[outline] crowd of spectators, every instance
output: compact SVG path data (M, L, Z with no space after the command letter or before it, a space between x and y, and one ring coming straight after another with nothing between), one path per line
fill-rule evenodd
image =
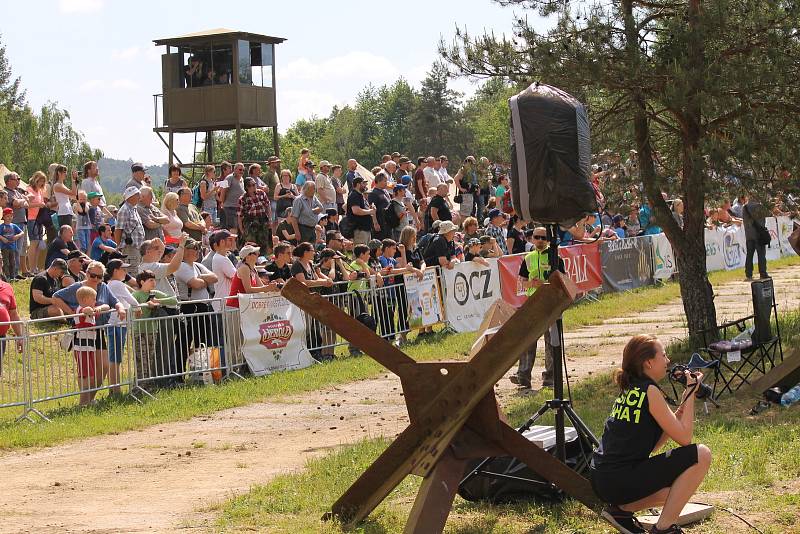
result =
M261 164L227 163L206 166L201 180L190 184L174 164L164 185L155 189L144 165L133 163L120 208L106 203L96 162L89 161L68 179L65 165L51 164L48 175L37 171L25 189L14 172L5 176L5 188L0 193L0 252L5 280L33 277L30 288L30 317L54 321L89 308L98 325L110 324L108 332L94 341L95 374L81 373L80 382L88 389L118 377L126 315L131 309L138 320L131 334L137 336L137 376L163 376L162 386L179 384L190 351L201 345L222 346L222 326L213 320L214 312L238 307L238 294L277 292L292 277L321 294L355 294L344 303L355 316L371 307L380 334L404 344L408 321L403 283L405 274L421 277L425 267L438 266L449 270L458 262L470 261L485 264L487 258L536 251L537 225L514 214L506 166L469 156L455 166L452 176L447 156L421 156L413 160L397 152L386 155L369 170L353 158L340 165L321 160L317 166L308 150L303 151L296 166L287 166L275 155ZM619 185L637 183L637 155L632 151L627 161L605 153L597 156L591 179L601 211L558 231L561 245L660 233L651 202L644 201L640 186ZM708 208L708 228L743 224L747 236L751 278L753 254L758 254L760 276L767 276L763 247L755 244L755 231L766 210L744 195ZM322 361L334 358L329 332L311 328L309 334L314 357ZM367 304L357 293L371 287L382 288L381 298ZM679 226L683 220L683 201L667 198ZM84 349L76 360L82 370L90 359ZM774 214L786 213L780 198L774 203ZM37 270L44 253L44 269ZM80 401L91 402L91 393Z

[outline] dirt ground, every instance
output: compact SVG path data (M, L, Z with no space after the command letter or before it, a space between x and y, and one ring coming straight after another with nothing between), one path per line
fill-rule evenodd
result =
M308 458L325 453L329 449L370 436L394 436L408 423L398 378L389 373L376 378L266 403L255 404L181 422L159 425L136 431L87 439L43 449L8 452L0 456L3 490L0 494L0 532L48 533L52 532L117 533L210 531L214 517L213 506L276 475L301 469ZM686 335L679 300L644 313L626 314L597 326L583 328L566 335L568 367L573 382L619 364L623 344L635 333L654 332L666 341ZM716 301L719 318L750 314L750 290L744 282L734 282L718 287ZM778 300L781 310L796 308L800 291L800 265L774 271ZM506 378L496 388L501 401L518 394Z

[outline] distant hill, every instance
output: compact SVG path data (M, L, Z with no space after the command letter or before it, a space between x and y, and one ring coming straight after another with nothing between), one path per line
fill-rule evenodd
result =
M131 177L131 172L130 168L134 161L130 159L124 160L103 157L98 162L101 183L104 189L108 193L122 193L124 186ZM160 165L146 165L154 186L162 185L166 181L168 164L164 163Z

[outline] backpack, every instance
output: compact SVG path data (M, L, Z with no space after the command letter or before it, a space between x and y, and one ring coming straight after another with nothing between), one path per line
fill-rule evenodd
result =
M339 231L343 237L350 239L354 238L355 226L355 222L351 215L346 215L339 221Z
M389 204L384 210L384 220L388 227L392 229L397 228L400 224L401 220L398 215L395 207L397 204L393 199Z
M191 199L192 204L196 206L197 208L201 208L203 204L203 200L201 194L200 188L200 184L205 181L208 188L208 179L203 178L195 185L192 191L192 201Z

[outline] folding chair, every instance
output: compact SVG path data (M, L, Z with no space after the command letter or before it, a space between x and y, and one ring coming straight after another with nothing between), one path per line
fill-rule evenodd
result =
M783 362L783 355L773 283L770 278L751 282L751 290L754 313L746 317L721 324L716 327L701 331L704 346L698 349L699 354L707 354L707 360L717 363L709 367L714 371L713 391L715 400L726 391L732 394L745 384L750 384L749 377L757 370L763 374L777 363ZM734 340L734 336L752 330L750 339ZM774 332L772 322L774 317Z

